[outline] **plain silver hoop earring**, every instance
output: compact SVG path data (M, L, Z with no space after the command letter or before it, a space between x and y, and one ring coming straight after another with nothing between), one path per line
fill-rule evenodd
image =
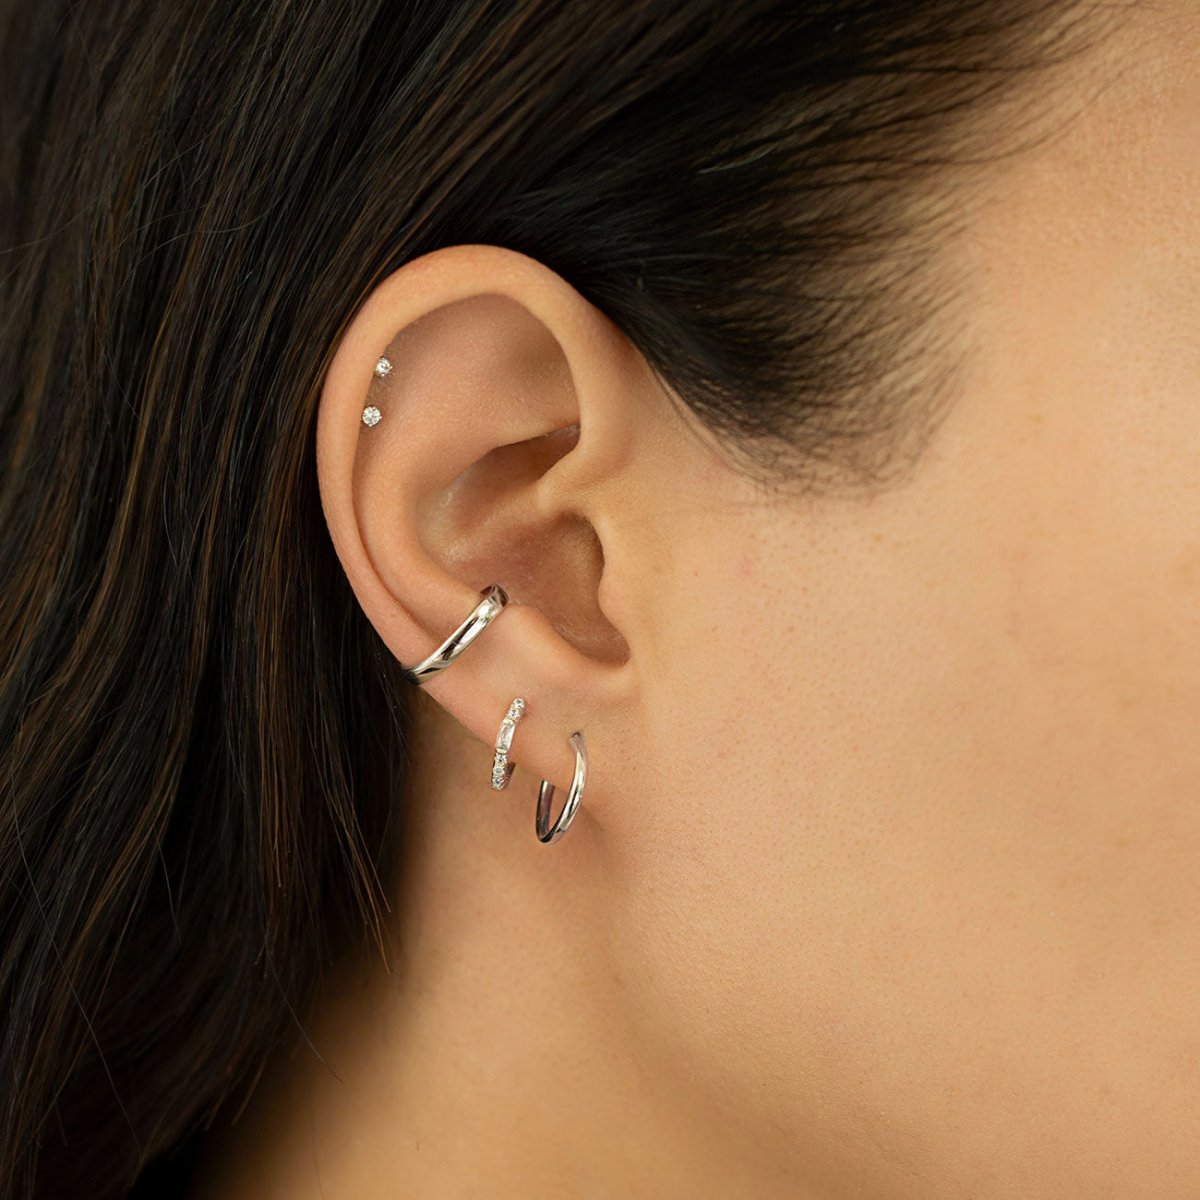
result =
M586 746L582 732L575 731L568 740L575 753L575 771L563 809L553 827L549 827L549 814L556 786L544 779L539 788L535 826L539 840L547 844L553 843L567 831L579 806L586 785L588 762Z
M496 583L482 591L483 598L459 627L430 655L412 667L401 667L403 679L418 686L433 675L447 668L472 644L503 609L509 599L505 589Z

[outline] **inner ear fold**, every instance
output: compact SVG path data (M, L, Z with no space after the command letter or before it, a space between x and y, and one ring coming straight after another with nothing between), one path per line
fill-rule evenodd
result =
M539 480L576 443L578 431L572 428L495 449L460 475L443 492L425 497L417 516L419 536L427 554L449 572L460 578L502 579L513 598L538 609L566 641L593 660L614 664L625 663L630 651L624 639L601 610L597 597L604 569L603 547L588 519L574 513L540 514L534 498Z
M598 604L605 559L599 538L583 513L547 500L542 482L578 444L581 432L579 403L567 358L552 332L521 303L494 292L464 298L428 313L399 332L385 352L394 369L371 384L370 401L383 413L379 425L361 435L355 482L364 538L373 561L385 576L400 571L414 540L435 567L455 578L478 583L502 581L514 601L537 608L564 640L594 661L615 664L628 660L628 646ZM378 431L384 434L375 448L368 444Z

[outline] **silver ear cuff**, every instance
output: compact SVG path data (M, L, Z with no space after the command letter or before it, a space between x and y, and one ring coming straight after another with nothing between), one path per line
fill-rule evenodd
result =
M535 826L539 840L547 844L555 842L567 831L580 804L586 784L588 763L586 746L582 732L576 730L568 740L575 754L575 766L573 778L563 809L552 828L548 825L551 802L555 791L554 785L544 779L539 787Z
M433 675L447 668L476 640L483 631L499 614L508 602L508 594L499 584L493 584L482 592L483 599L479 602L466 619L433 653L414 666L401 668L402 676L409 682L419 685Z

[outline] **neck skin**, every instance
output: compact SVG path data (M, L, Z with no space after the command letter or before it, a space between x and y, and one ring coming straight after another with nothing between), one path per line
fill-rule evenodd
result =
M208 1150L192 1200L341 1197L441 1197L655 1197L817 1197L751 1143L735 1115L698 1102L678 1068L662 1063L638 1025L619 966L606 948L604 897L616 881L607 874L604 836L582 806L566 836L548 847L534 836L537 781L518 769L504 792L489 790L490 754L423 700L414 707L415 743L425 751L411 782L388 948L390 975L380 961L346 964L329 980L324 998L303 1025L323 1064L306 1044L271 1064L244 1113Z

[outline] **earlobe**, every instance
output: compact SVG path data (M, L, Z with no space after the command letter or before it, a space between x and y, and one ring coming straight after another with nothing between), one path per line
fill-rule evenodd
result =
M528 697L529 707L514 756L518 765L565 789L576 771L569 735L583 729L590 745L602 744L615 710L628 698L630 646L600 604L606 552L597 528L620 528L606 509L621 492L621 474L630 470L645 377L629 374L630 355L617 329L560 277L522 254L496 247L471 246L442 249L409 263L384 281L350 323L327 376L318 417L317 452L321 497L333 544L364 612L412 683L421 687L490 749L514 696ZM480 595L498 583L509 602Z

